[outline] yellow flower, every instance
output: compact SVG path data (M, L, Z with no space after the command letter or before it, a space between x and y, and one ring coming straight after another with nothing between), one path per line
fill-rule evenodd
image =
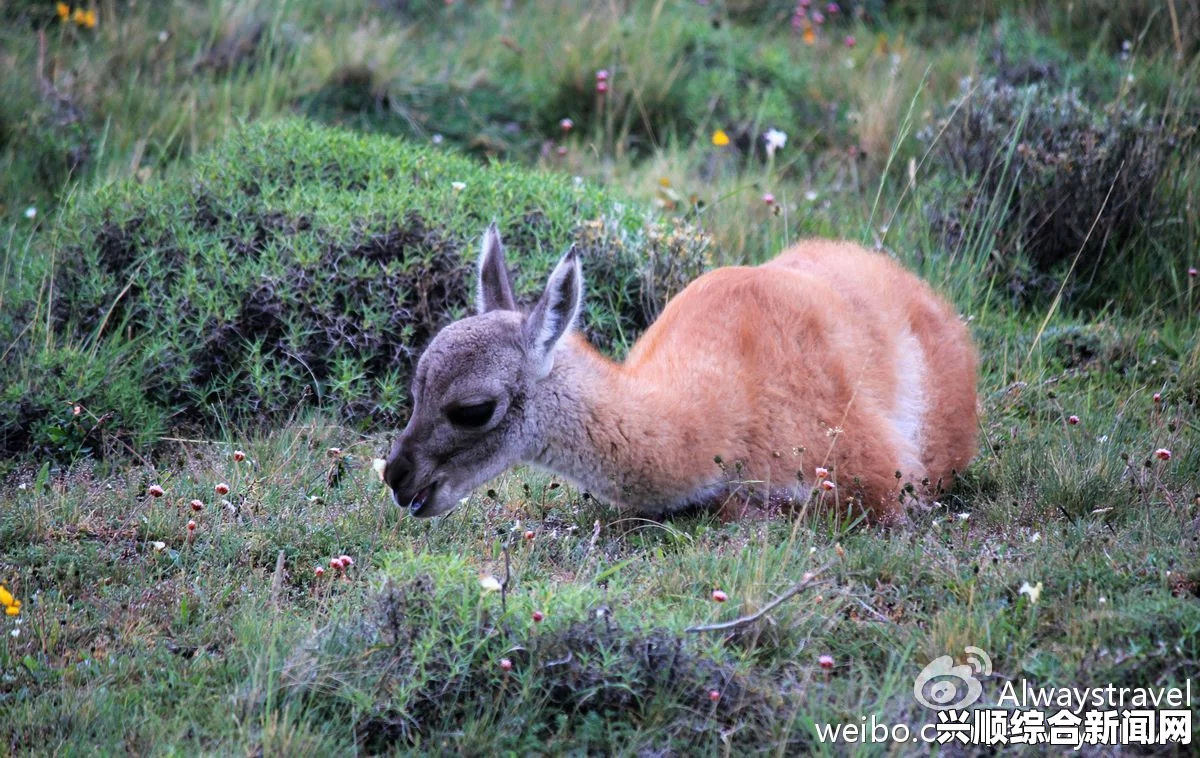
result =
M95 27L97 22L97 18L95 10L90 9L85 12L83 24L86 28L91 29Z
M723 147L730 144L730 138L724 130L718 129L712 134L712 145L719 147Z
M81 8L76 8L72 14L71 18L77 25L81 25L84 23L85 11Z
M802 37L805 44L810 45L814 44L816 37L814 29L812 24L806 21Z
M56 14L60 21L64 21L68 20L71 14L70 7L65 3L59 1L56 5Z
M19 606L12 605L6 608L6 615L11 616L15 616L19 615L20 611Z
M6 607L14 604L15 599L11 593L2 585L0 585L0 603Z
M671 186L671 182L669 178L664 176L659 179L659 183L661 187L667 188Z

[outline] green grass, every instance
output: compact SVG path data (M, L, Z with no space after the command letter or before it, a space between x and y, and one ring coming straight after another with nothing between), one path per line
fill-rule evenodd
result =
M1177 686L1200 677L1200 280L1189 276L1200 241L1193 8L1176 1L1182 58L1169 17L1140 1L1106 14L1013 1L983 3L967 14L944 3L850 3L807 44L790 26L793 3L506 3L212 2L99 6L96 30L58 23L52 3L15 3L0 10L6 76L0 84L0 473L0 580L23 602L19 617L0 616L0 754L655 753L850 752L816 743L816 725L876 718L917 728L933 719L912 697L913 680L928 661L974 644L991 654L997 681L1025 678L1041 686ZM589 335L619 355L669 295L704 265L763 260L802 236L847 237L892 253L950 298L968 320L981 354L981 452L953 493L888 531L842 525L826 514L728 525L703 516L660 523L628 520L550 477L518 469L485 486L449 518L417 522L393 508L371 467L407 414L408 364L432 329L466 310L476 235L499 220L525 292L534 292L566 243L585 246ZM966 75L1010 80L1034 74L1051 95L1074 89L1095 113L1134 108L1171 135L1154 215L1086 265L1035 268L1006 209L1030 178L1004 150L978 177L951 170L938 129ZM753 612L823 566L820 582L734 634L687 629ZM768 160L760 134L773 126L789 133L788 145ZM595 96L595 70L611 72L609 95ZM503 597L480 586L487 575L509 580ZM994 196L980 202L975 189L999 174ZM328 563L344 553L356 561L344 575ZM733 138L727 149L710 142L717 127ZM908 752L879 744L858 753Z
M812 723L853 721L863 713L918 726L926 717L911 699L911 682L925 661L972 643L990 652L999 674L1060 686L1169 686L1195 676L1200 643L1193 505L1200 453L1189 441L1197 418L1167 372L1196 375L1195 344L1190 364L1176 365L1165 343L1114 345L1112 333L1055 331L1036 363L1014 373L1030 382L1014 391L1001 369L985 375L984 452L952 499L894 532L837 528L821 519L723 525L707 519L628 523L547 478L520 472L505 476L451 517L431 523L408 520L391 506L368 463L387 443L317 419L261 438L180 444L158 464L101 477L84 464L60 475L22 478L1 500L0 542L12 585L25 600L21 637L0 640L11 747L93 744L106 750L223 752L368 749L389 745L472 752L589 749L623 752L668 747L720 751L722 729L743 749L813 745ZM810 571L831 561L827 582L777 608L765 622L737 635L688 634L684 628L752 611ZM480 587L480 574L505 575L503 545L511 551L511 582L506 604ZM663 678L645 650L681 644L675 677ZM1121 363L1083 360L1067 346L1086 342L1090 333L1101 351L1125 351ZM1003 367L1010 332L984 340L985 364ZM356 558L345 579L313 571L343 552ZM1016 592L1025 582L1044 586L1036 605ZM234 510L212 493L216 482L229 482ZM1171 447L1171 462L1152 460L1156 447ZM831 673L816 666L823 653L837 662ZM157 481L167 490L159 501L145 493ZM730 595L724 606L708 598L715 587ZM728 693L715 707L707 698L713 688ZM235 446L248 451L248 462L232 461ZM197 515L186 505L194 497L206 504Z

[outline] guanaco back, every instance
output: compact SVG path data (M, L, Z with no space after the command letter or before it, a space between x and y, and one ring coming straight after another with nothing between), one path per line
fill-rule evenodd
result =
M847 242L807 240L758 267L726 267L707 272L674 297L621 364L606 358L573 329L584 297L580 255L572 248L557 263L539 300L527 314L518 310L498 231L494 225L485 232L479 264L477 313L444 327L419 358L412 387L413 415L393 446L383 474L397 504L420 518L447 513L476 487L518 463L532 464L558 474L628 513L660 518L687 508L712 507L735 517L741 507L819 499L864 509L875 523L903 519L902 490L932 498L948 487L976 453L976 356L967 328L951 307L920 279L889 258Z

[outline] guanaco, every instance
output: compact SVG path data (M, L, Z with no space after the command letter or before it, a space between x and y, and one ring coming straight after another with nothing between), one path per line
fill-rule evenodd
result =
M903 520L905 492L926 499L949 487L976 453L976 354L963 319L923 281L886 256L845 241L803 240L764 265L722 267L705 273L673 297L620 364L604 356L574 330L584 296L581 256L573 247L557 263L540 298L526 314L518 309L498 230L494 224L484 234L477 275L477 312L442 328L419 358L412 383L412 416L393 446L383 473L396 504L420 518L445 514L481 484L520 462L547 469L626 513L658 518L699 507L730 513L730 508L817 499L861 510L876 524Z

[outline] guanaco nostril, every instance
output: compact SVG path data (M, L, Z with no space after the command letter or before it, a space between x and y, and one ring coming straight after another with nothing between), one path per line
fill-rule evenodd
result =
M411 470L411 467L405 457L398 455L388 460L384 470L384 480L391 489L395 490L399 490L408 478Z

